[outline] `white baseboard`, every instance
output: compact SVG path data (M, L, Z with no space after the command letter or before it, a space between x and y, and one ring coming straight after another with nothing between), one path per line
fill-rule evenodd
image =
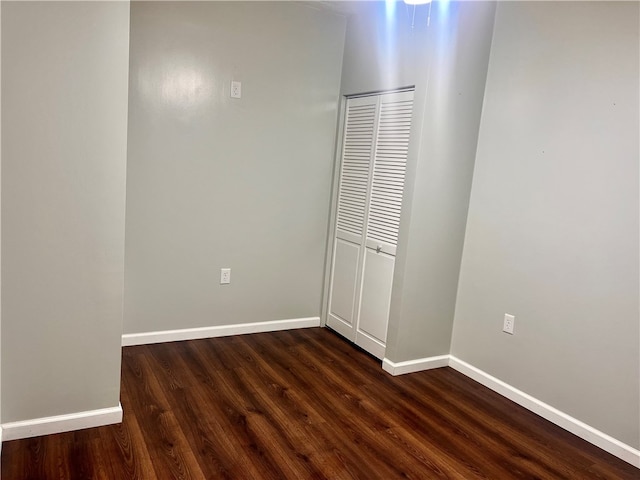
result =
M122 422L123 413L121 403L116 407L107 408L48 417L38 418L24 421L10 422L2 424L2 440L7 441L65 432L108 425Z
M395 363L384 357L382 368L389 373L394 376L421 371L448 366L449 364L449 355L440 355L442 356L437 356Z
M300 328L316 327L320 326L320 317L304 318L259 322L216 326L162 331L128 334L122 334L122 346L129 346L198 339L254 333L259 333Z
M518 404L579 437L640 469L640 451L535 398L528 394L467 363L451 355L437 356L395 363L386 358L383 361L383 369L392 375L399 375L448 366Z
M596 446L627 462L636 467L640 468L640 451L602 432L508 384L473 366L453 356L449 358L449 366L454 369L529 410Z

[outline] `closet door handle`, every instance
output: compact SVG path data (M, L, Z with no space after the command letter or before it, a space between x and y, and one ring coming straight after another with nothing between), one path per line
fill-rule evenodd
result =
M382 249L382 247L383 246L379 245L376 248L376 253L380 253Z

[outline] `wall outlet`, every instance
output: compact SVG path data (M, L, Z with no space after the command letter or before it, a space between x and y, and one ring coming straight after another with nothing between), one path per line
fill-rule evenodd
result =
M231 98L237 98L237 99L241 98L241 82L237 81L232 81L231 84L230 94Z
M231 269L229 268L221 268L220 275L220 284L230 284L231 276Z
M504 314L503 332L514 335L514 330L515 316L508 314Z

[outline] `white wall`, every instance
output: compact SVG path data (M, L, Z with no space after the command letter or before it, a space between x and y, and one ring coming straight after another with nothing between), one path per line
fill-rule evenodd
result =
M455 318L451 354L635 448L640 447L639 216L639 3L505 2L498 5L478 147ZM514 336L501 333L503 316L506 312L516 315Z
M124 210L125 194L129 5L125 2L2 2L2 214L2 422L10 422L117 406L119 401L124 256Z
M131 11L131 57L127 199L125 299L125 333L136 333L318 316L320 310L342 55L346 20L342 16L292 2L135 2ZM230 80L242 81L242 99L230 99ZM232 268L231 285L219 286L221 267Z

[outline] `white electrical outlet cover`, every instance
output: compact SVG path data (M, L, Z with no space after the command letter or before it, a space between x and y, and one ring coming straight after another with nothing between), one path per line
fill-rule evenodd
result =
M514 330L515 316L509 314L505 314L504 319L503 328L503 332L513 335L514 334Z

